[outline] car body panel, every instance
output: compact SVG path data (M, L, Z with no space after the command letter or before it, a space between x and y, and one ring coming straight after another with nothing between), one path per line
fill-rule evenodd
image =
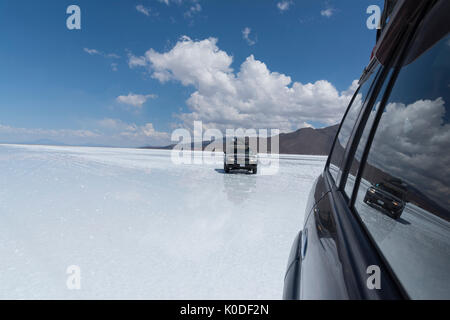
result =
M338 250L337 231L336 224L333 217L330 206L330 199L331 193L327 192L314 207L306 222L303 232L308 236L304 242L308 244L303 250L304 252L302 262L301 292L300 299L330 299L337 300L349 298L345 282ZM314 277L308 276L315 273L320 274L320 277Z

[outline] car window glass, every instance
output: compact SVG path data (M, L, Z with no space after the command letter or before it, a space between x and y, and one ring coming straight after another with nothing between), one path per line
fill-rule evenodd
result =
M450 38L447 36L410 64L403 67L399 74L382 114L364 167L355 203L355 208L379 248L405 289L412 298L450 298L450 278L448 274L450 267L450 79Z
M361 85L343 121L334 146L331 155L329 167L329 171L337 185L339 183L338 178L344 155L345 149L351 136L352 131L358 118L358 116L366 99L372 85L374 79L379 71L380 67L378 66L371 74L369 78Z
M388 74L385 78L382 88L369 114L362 134L360 140L350 167L349 172L345 186L344 190L347 196L350 198L352 194L355 182L356 177L358 172L361 160L367 141L369 134L374 122L375 118L376 112L380 106L381 100L383 96L388 84L392 74L392 70L390 70Z

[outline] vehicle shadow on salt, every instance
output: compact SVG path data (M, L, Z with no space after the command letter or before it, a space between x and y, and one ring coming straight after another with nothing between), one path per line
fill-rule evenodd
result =
M242 174L255 175L252 172L244 169L241 170L239 169L232 170L228 173L226 173L224 169L218 169L216 168L215 170L217 173L229 175L232 174Z
M402 224L404 225L408 225L412 224L408 221L402 218L398 218L400 219L397 219L397 222Z

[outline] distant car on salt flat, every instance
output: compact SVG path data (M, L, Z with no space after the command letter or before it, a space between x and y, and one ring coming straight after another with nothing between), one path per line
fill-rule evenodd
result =
M257 156L256 148L251 146L248 139L240 138L235 138L232 145L228 146L227 147L224 153L224 171L227 173L234 169L244 169L250 171L254 174L258 173L257 172L258 157Z

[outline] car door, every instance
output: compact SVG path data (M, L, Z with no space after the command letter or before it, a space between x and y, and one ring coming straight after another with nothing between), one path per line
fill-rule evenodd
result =
M302 270L301 275L301 284L300 299L348 299L349 297L345 283L343 271L337 247L337 239L336 224L331 209L331 193L327 193L314 207L306 222L305 226L302 232L301 247Z
M359 88L349 107L343 120L323 175L324 184L328 186L329 191L316 203L307 218L302 234L301 249L302 254L301 267L301 289L299 294L301 299L346 299L363 298L360 292L365 291L358 287L365 276L365 270L366 261L357 257L352 257L349 250L353 250L352 246L345 243L344 228L358 228L354 225L345 226L338 220L341 216L349 213L348 200L339 189L339 185L346 176L344 171L352 146L353 140L358 131L358 127L363 127L365 110L371 107L382 85L390 75L389 71L374 60L363 76ZM359 241L359 236L355 235L352 241Z

